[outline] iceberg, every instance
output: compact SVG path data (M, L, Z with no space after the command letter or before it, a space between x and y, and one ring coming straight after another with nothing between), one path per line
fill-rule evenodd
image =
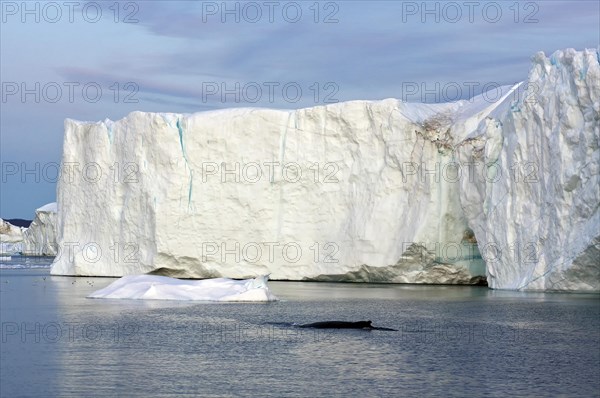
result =
M224 278L220 278L201 280L182 280L163 276L149 275L131 275L122 277L108 286L89 295L88 298L129 299L164 300L183 300L206 301L235 302L253 302L278 301L277 297L271 292L267 285L268 276L260 276L256 278L245 280L235 280Z
M18 254L38 256L56 256L58 248L56 240L57 208L56 202L53 202L36 209L34 220L30 223L28 228L20 227L15 226L4 220L0 219L0 254Z
M485 281L495 289L600 291L598 256L599 217L598 208L600 70L596 50L566 50L553 53L554 66L544 54L535 55L528 81L462 101L440 104L415 104L392 99L377 101L354 101L296 110L234 109L187 114L134 112L120 121L84 122L66 119L62 163L70 166L68 177L58 180L57 242L61 250L51 268L54 275L120 276L150 273L181 278L247 278L268 273L273 280L315 280L365 282L472 284ZM531 180L531 169L537 170L537 180Z
M576 51L571 49L556 52L549 58L540 52L533 57L533 63L521 102L512 104L511 108L488 120L470 135L468 145L462 145L457 154L462 163L478 163L486 166L490 174L476 173L472 181L461 179L460 200L486 261L487 279L490 288L547 291L600 291L600 133L600 69L597 50Z
M69 243L71 252L58 256L52 267L53 274L111 276L152 273L181 278L205 278L224 277L242 279L269 272L273 280L323 280L420 283L476 283L486 272L475 243L464 239L470 231L459 201L458 185L409 173L425 159L446 163L453 157L452 146L455 138L447 133L451 122L438 115L456 113L466 102L436 105L409 104L393 99L375 102L359 101L291 111L264 109L237 109L184 115L135 112L117 122L83 123L67 119L62 164L82 165L69 180L58 181L58 240L61 247ZM92 163L106 178L90 181L80 170ZM113 169L127 170L115 183ZM472 117L484 119L485 110Z
M35 210L35 217L29 227L23 232L23 255L49 256L56 256L57 252L56 234L57 206L56 201L45 205Z
M25 228L15 226L4 220L0 218L0 254L4 254L8 255L15 254L20 254L23 248L23 233L25 230Z

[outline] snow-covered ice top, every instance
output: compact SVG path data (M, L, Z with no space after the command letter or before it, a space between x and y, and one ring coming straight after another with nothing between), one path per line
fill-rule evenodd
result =
M55 202L51 202L41 207L36 209L36 212L49 212L56 213L57 211L57 203Z
M57 233L56 229L57 221L57 202L51 202L35 210L35 217L28 229L23 232L23 254L32 255L41 255L56 256L58 252L56 237Z
M277 297L272 293L267 285L268 276L260 276L252 279L236 280L225 278L219 278L200 280L184 280L162 276L150 275L130 275L119 279L108 286L89 295L88 298L131 299L162 300L182 300L205 301L234 302L254 302L277 301Z

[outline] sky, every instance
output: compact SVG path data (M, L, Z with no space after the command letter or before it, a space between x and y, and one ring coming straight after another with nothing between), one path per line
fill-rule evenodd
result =
M491 88L526 80L532 56L541 50L548 55L562 48L600 48L600 1L536 1L251 1L247 2L199 1L0 1L0 6L0 159L2 166L0 217L33 219L35 209L56 200L57 171L62 155L64 120L68 118L93 121L122 118L132 111L170 112L186 113L233 107L301 108L343 101L396 98L411 102L444 102L468 98Z

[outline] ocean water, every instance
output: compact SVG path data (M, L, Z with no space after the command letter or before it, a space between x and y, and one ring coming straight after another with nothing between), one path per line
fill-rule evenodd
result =
M600 295L495 291L482 287L270 282L271 289L282 301L271 303L214 303L85 299L88 294L113 282L113 278L51 277L47 266L43 268L0 268L0 314L3 334L0 349L0 396L5 397L34 396L38 397L259 396L267 397L374 396L600 396ZM356 330L306 330L289 325L327 320L369 320L376 326L395 328L397 332Z

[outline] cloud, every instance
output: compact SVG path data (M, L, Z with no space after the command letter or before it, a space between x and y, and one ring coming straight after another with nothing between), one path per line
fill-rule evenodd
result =
M119 2L119 22L108 7L115 2L100 2L106 11L99 23L21 23L17 17L2 25L0 66L4 81L29 82L55 80L98 83L107 91L101 102L91 103L81 100L54 104L13 101L2 104L0 153L15 160L37 158L58 161L62 139L62 119L69 117L90 120L121 117L133 110L184 112L240 106L265 106L279 108L293 108L321 104L329 93L337 100L402 98L403 83L416 83L431 88L437 84L474 82L508 84L526 79L531 56L541 50L548 54L560 48L598 47L600 42L598 23L600 8L598 1L479 2L474 21L469 21L465 13L457 23L425 15L407 13L408 6L445 7L466 2L318 1L318 16L313 2L294 2L302 7L302 18L294 24L282 12L283 6L293 2L280 2L271 22L265 8L258 23L248 22L252 14L237 15L215 13L209 8L224 2L159 1ZM251 93L238 101L231 95L209 94L208 89L258 85L264 90L270 82L279 83L278 90L272 102L265 91L257 102L244 101ZM121 89L126 82L137 84L136 103L112 101L110 88L116 81ZM2 196L8 216L27 216L31 211L11 196ZM503 15L496 24L480 13L487 3L501 4ZM304 91L297 103L282 95L281 86L294 82ZM132 11L138 23L123 23L123 19ZM230 2L227 6L249 7L250 2ZM22 193L23 187L8 186L4 191ZM537 23L523 23L527 14L536 19ZM338 22L323 23L327 16ZM23 146L23 141L41 144ZM315 89L319 91L318 99L313 98ZM519 12L515 23L515 4Z

